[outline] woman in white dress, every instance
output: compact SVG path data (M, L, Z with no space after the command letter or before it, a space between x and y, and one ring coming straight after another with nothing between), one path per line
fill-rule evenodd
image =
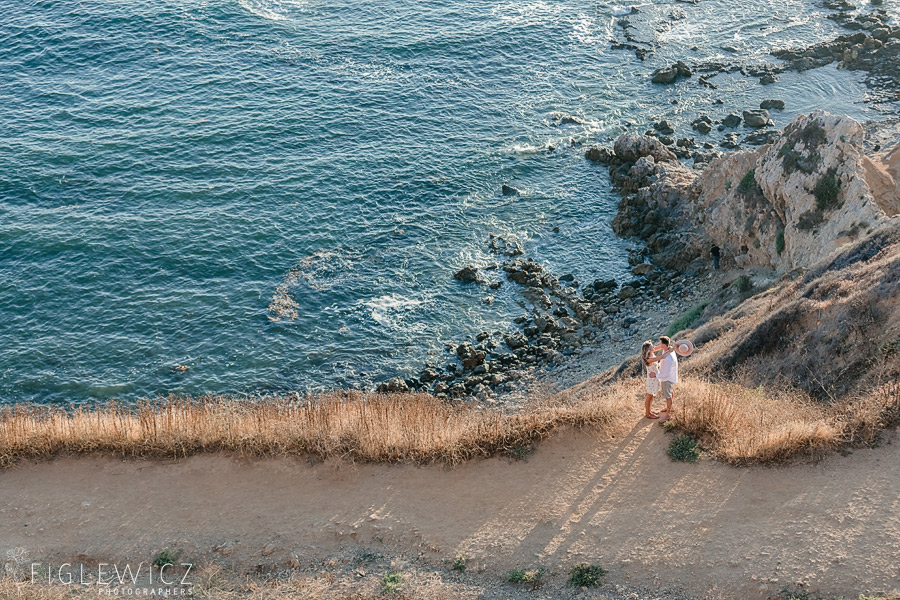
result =
M659 356L655 356L655 352L660 348L654 346L653 342L648 340L642 344L641 353L641 357L644 368L646 379L645 417L649 419L655 419L659 417L658 413L651 411L651 406L654 398L659 393L660 383L657 377L659 372L659 362L665 355Z

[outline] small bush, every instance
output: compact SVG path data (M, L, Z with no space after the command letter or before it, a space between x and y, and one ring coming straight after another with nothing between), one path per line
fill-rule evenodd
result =
M750 169L743 177L740 182L738 186L738 190L743 193L746 194L754 191L757 186L755 178L755 169Z
M792 592L787 590L783 590L781 594L784 600L811 600L807 592L801 591L796 591Z
M709 301L705 301L696 305L689 310L674 321L672 323L666 331L666 336L672 336L681 331L689 328L700 319L705 309L709 305Z
M782 254L785 248L785 229L781 228L776 236L776 240L775 245L777 254L780 255Z
M363 551L356 558L356 563L363 563L372 562L376 560L381 557L381 555L373 552Z
M517 569L509 572L507 579L510 583L529 585L532 589L536 589L542 585L543 581L544 569L540 568L535 569Z
M608 572L600 566L583 563L579 563L572 567L568 581L569 585L575 587L595 587L600 585L600 580Z
M152 564L157 567L160 568L170 565L174 565L178 559L180 553L174 553L170 550L166 549L158 553L154 558Z
M736 288L738 292L742 293L746 293L752 290L753 286L749 276L745 275L742 275L734 281L732 285Z
M792 150L785 150L784 146L779 153L783 158L783 168L785 175L789 175L798 169L799 154Z
M812 121L798 133L797 139L803 142L807 149L812 150L827 142L827 135L824 129L819 123L818 121Z
M833 210L840 207L838 200L838 196L840 189L840 182L834 169L830 169L819 181L816 185L813 194L816 200L816 204L819 211Z
M394 594L398 592L403 582L403 574L399 572L386 572L382 579L382 594Z
M801 130L797 131L791 131L786 141L779 150L778 155L783 158L783 168L785 175L789 175L798 170L811 174L821 162L821 157L817 150L818 147L827 141L827 136L824 130L818 122L813 121ZM805 157L795 148L798 142L802 142L805 149L809 154Z
M464 557L460 555L456 557L452 565L452 569L461 573L465 573L467 567Z
M534 452L535 448L534 444L521 444L512 447L507 450L507 455L514 460L519 461L523 461L527 459L530 454Z
M798 218L797 228L801 230L812 230L824 221L824 214L820 211L806 211Z
M674 461L687 462L695 463L699 459L700 453L700 449L695 440L690 435L684 434L673 439L667 451L668 456Z

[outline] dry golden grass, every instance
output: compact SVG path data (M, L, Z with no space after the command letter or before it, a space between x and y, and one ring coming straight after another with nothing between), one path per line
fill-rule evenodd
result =
M832 405L818 404L798 390L751 388L729 383L712 383L700 380L687 380L677 386L676 397L678 401L672 421L674 426L691 434L702 442L703 446L718 458L733 464L777 462L800 456L814 456L841 446L873 443L882 429L897 423L900 406L900 386L896 383L884 385L865 397L851 399Z
M177 458L194 454L221 452L242 456L300 455L368 462L438 462L456 464L469 459L507 453L516 454L562 428L586 426L608 431L631 427L640 417L643 382L631 379L573 394L562 394L530 404L518 413L479 409L463 404L450 404L423 394L366 395L358 392L334 393L304 400L269 398L254 401L215 397L197 399L177 398L130 407L112 404L93 409L80 409L7 407L0 412L0 468L23 459L46 459L65 454L98 454L125 457ZM900 405L900 387L894 382L867 396L826 406L814 402L797 390L752 389L733 383L714 383L689 377L677 386L676 409L673 425L697 437L715 457L734 464L781 461L800 455L815 454L847 444L871 443L882 429L896 422Z
M197 453L225 452L249 456L308 455L366 461L389 462L405 461L458 463L465 460L510 451L539 440L563 426L613 427L622 422L627 394L616 386L571 402L558 398L551 402L533 403L521 412L509 414L494 410L480 410L465 404L450 404L423 394L368 395L357 392L341 392L300 400L269 398L254 401L212 397L196 399L172 398L158 402L146 402L134 407L110 404L92 409L35 408L8 407L0 411L0 468L22 459L46 459L62 454L104 454L127 457L181 457Z

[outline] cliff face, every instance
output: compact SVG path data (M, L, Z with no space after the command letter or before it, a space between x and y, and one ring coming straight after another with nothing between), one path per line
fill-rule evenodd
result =
M869 158L863 153L864 128L852 119L819 111L793 120L771 143L754 150L737 152L712 161L704 171L696 171L674 160L640 136L623 136L616 142L615 155L610 157L612 179L622 188L623 200L613 225L618 234L645 238L656 262L671 267L683 266L697 257L707 256L710 245L719 245L725 260L739 267L762 266L784 271L797 267L809 267L847 244L856 241L900 214L900 144L885 154Z

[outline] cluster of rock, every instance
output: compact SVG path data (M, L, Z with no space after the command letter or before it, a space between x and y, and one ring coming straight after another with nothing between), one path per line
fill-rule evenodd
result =
M670 293L678 293L687 283L646 263L646 251L633 251L628 258L635 279L621 285L613 279L595 281L582 285L570 273L559 277L550 273L537 261L514 256L504 261L501 268L508 280L524 287L523 296L530 305L530 311L516 318L517 329L512 331L481 332L475 340L447 346L452 355L444 364L429 363L413 378L394 378L377 387L378 392L418 391L431 393L440 398L458 398L493 403L497 395L508 391L530 371L556 362L573 353L586 342L604 335L619 341L633 335L633 326L638 320L633 311L637 303L646 297L668 298ZM498 236L492 236L488 245L498 253L509 253L508 248L518 246Z
M825 6L838 11L828 17L855 33L842 35L833 40L820 43L809 47L780 50L772 54L787 62L784 68L803 71L837 62L840 68L867 71L870 75L866 82L869 87L886 92L893 100L900 96L896 83L897 72L900 67L900 27L891 25L889 13L882 9L867 13L855 14L855 7L842 0L826 0Z
M835 247L854 240L900 212L900 195L895 172L870 160L863 152L864 127L852 119L819 112L797 118L769 143L757 149L735 152L711 162L702 172L679 163L675 154L653 136L620 135L613 149L593 152L599 160L609 165L610 177L623 196L612 227L621 236L638 238L646 242L652 261L666 268L680 268L706 254L712 244L718 245L727 259L739 267L758 265L784 270L810 265L835 251ZM888 164L900 163L900 146L889 157Z
M789 70L803 71L837 62L843 68L867 71L870 75L867 84L886 93L892 101L900 96L900 92L895 84L896 74L900 68L900 27L892 24L889 12L879 8L872 11L863 12L846 0L825 0L823 7L835 11L827 16L844 28L855 32L805 48L777 50L771 54L784 63L747 64L713 61L689 65L682 61L654 70L650 77L654 84L671 84L697 74L697 84L714 89L718 87L709 79L718 74L739 72L745 76L758 78L763 86L778 81L778 75ZM641 41L636 33L637 29L630 20L642 11L634 6L630 13L619 19L617 23L624 33L625 42L612 41L612 49L632 49L640 60L645 60L659 45L654 41ZM740 50L728 45L720 47L726 52L737 54ZM870 3L874 6L881 4L881 0L875 0ZM658 25L664 28L668 25L664 22Z
M622 42L612 41L611 49L615 50L622 49L635 51L636 57L643 62L652 51L651 46L640 40L634 32L635 28L627 15L617 20L617 25L621 28L626 41ZM641 12L637 6L632 6L629 15L635 15Z
M635 279L620 286L614 279L581 285L570 275L555 277L534 260L523 258L520 244L492 235L488 247L506 258L501 267L507 279L521 286L532 310L516 319L517 331L481 332L474 342L447 345L453 356L442 364L428 363L415 378L394 378L377 386L380 392L423 391L444 398L463 398L490 403L537 367L554 363L601 334L617 340L629 337L637 320L632 310L643 297L666 298L690 282L672 278L672 270L685 271L713 245L719 246L725 263L739 267L762 266L782 271L811 265L900 214L900 145L885 155L884 163L875 163L863 153L864 128L850 118L833 116L821 111L796 119L780 133L772 128L771 110L784 110L783 100L766 100L758 107L715 119L702 114L689 125L700 135L724 132L718 144L675 135L675 126L666 120L656 121L644 135L622 134L612 148L596 147L586 150L586 158L609 166L610 179L622 195L612 226L617 235L643 240L645 249L629 256ZM825 0L825 6L838 12L829 17L854 32L804 49L779 50L773 53L784 64L738 65L716 62L689 66L683 60L654 71L650 79L657 84L669 84L698 75L698 84L715 89L710 76L736 72L755 77L764 85L776 82L778 74L791 69L802 71L836 62L843 68L866 70L870 75L869 86L878 86L878 77L890 83L884 87L897 97L896 74L900 69L900 27L892 26L885 10L860 14L845 0ZM643 61L652 50L637 39L627 17L619 21L627 41L612 48L629 48ZM467 284L499 286L498 280L489 284L473 266L458 270L453 277ZM502 196L519 196L523 191L505 184L501 189ZM574 117L554 116L554 124L578 123ZM742 126L753 131L742 138L736 129ZM742 144L759 147L740 151ZM679 160L694 161L691 168Z
M701 135L707 135L715 129L720 132L725 132L718 144L719 148L730 150L739 149L743 144L757 146L771 143L778 135L777 131L769 128L774 125L769 110L783 110L785 106L784 100L768 99L761 103L759 109L744 110L742 114L731 113L720 119L714 120L710 116L703 114L691 122L691 128ZM631 143L642 137L652 137L659 141L662 147L645 153L653 156L655 160L671 160L676 159L692 160L695 168L702 168L711 161L722 156L722 152L717 149L717 145L709 141L698 141L693 137L674 137L675 130L674 125L667 120L660 120L652 122L652 128L646 131L643 136L630 136ZM605 164L611 164L623 161L614 150L598 146L590 148L585 152L585 157L592 161ZM735 129L742 125L754 131L742 138ZM620 148L625 153L631 155L636 150Z
M654 71L651 77L651 82L659 84L670 84L674 83L680 78L688 78L692 77L692 71L684 61L677 61L676 63L668 67L659 68Z

